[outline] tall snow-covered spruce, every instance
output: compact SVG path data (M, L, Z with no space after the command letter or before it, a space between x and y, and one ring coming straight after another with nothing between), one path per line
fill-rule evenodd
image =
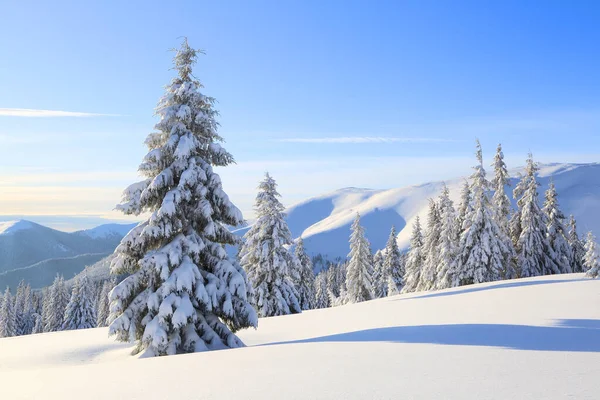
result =
M545 194L545 201L543 211L545 214L547 233L547 238L553 260L556 264L560 273L572 273L573 254L567 237L568 233L565 224L566 217L559 208L557 191L554 182L551 182L548 189Z
M509 238L496 222L494 217L492 205L488 196L489 183L486 178L486 174L483 164L482 150L479 141L477 141L476 152L478 164L474 167L475 171L471 177L472 186L471 190L473 206L471 211L467 215L463 226L464 230L460 240L458 278L461 285L491 281L499 278L509 262L510 252L508 246Z
M597 278L600 274L600 255L597 242L595 237L592 232L588 232L585 244L585 253L583 261L584 268L586 272L586 276L593 278Z
M443 289L459 285L452 273L455 269L457 253L458 251L457 247L459 239L459 230L457 225L455 209L451 199L449 190L445 184L443 190L438 200L440 217L440 226L439 242L436 250L438 254L437 259L435 289Z
M240 251L241 264L247 272L250 281L254 289L253 303L261 317L267 317L301 312L299 296L294 284L300 280L298 272L298 262L287 247L292 244L291 233L285 220L284 207L278 199L277 185L274 179L267 173L264 179L259 185L259 193L257 194L255 207L257 219L250 229L244 236L244 243Z
M385 295L388 296L399 294L402 289L403 285L404 270L400 252L397 243L397 237L394 225L391 229L383 258L383 273L381 278L385 286Z
M519 236L516 240L517 262L519 277L531 277L560 272L558 266L551 255L553 251L548 240L544 214L539 206L538 191L539 184L536 178L536 174L539 168L533 160L533 155L529 154L524 175L513 191L519 208L517 216L513 218L514 227L511 228L514 233L519 232Z
M300 238L297 243L295 249L295 255L296 259L299 264L299 280L296 285L299 297L299 300L302 310L309 310L315 308L315 277L312 263L309 256L306 253L303 240Z
M419 216L417 216L413 225L412 234L410 240L410 246L405 267L404 286L401 293L408 293L416 291L420 280L422 267L424 262L423 247L423 235Z
M360 216L358 213L351 227L350 246L349 260L346 272L346 295L344 300L349 303L355 303L373 299L372 275L373 271L372 260L369 243L365 236L364 229L360 224Z
M191 73L199 51L191 48L186 39L175 54L174 65L177 75L168 86L156 109L160 120L145 141L149 150L138 170L146 179L130 186L124 191L123 202L116 207L126 214L135 215L150 213L150 217L128 233L115 251L116 255L111 264L112 274L130 274L110 292L110 335L116 335L118 340L137 343L136 350L146 356L158 356L244 346L234 331L251 326L257 327L257 316L248 299L250 289L245 273L226 253L225 245L238 242L227 226L239 226L243 220L241 213L229 200L213 167L230 165L234 158L217 143L223 141L217 132L217 112L213 107L214 99L201 94L202 85Z
M571 248L572 257L571 262L572 260L572 271L577 273L584 271L583 260L585 253L584 245L582 241L579 237L577 230L577 223L574 216L571 214L569 221L569 227L568 238L569 244Z

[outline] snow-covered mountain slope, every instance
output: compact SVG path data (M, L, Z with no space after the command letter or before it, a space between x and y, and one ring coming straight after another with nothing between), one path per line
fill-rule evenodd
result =
M261 319L258 330L245 330L238 333L249 347L238 349L150 359L138 359L129 355L131 347L107 339L107 328L52 333L0 339L0 373L3 398L38 399L106 399L110 398L235 400L240 399L338 399L342 400L375 399L598 399L600 391L600 280L587 280L580 273L483 284L434 292L403 295L340 307L306 312L302 314Z
M104 224L91 229L83 230L75 232L77 234L86 236L91 238L98 239L103 239L107 238L116 237L120 240L122 238L132 229L137 225L136 223L132 224L116 224Z
M56 230L28 221L21 220L0 223L0 273L10 271L10 281L24 279L29 280L33 271L39 271L41 275L35 279L48 275L42 272L44 266L52 266L53 273L48 282L44 281L43 286L51 282L55 273L61 271L61 260L69 260L68 264L63 262L65 277L70 276L82 270L85 266L98 260L98 256L92 258L79 256L92 254L99 255L112 253L126 232L132 228L132 224L122 225L112 224L85 231L69 233ZM0 276L0 282L4 288L5 283ZM20 272L14 270L22 270L23 275L19 276Z
M443 188L444 182L431 182L422 185L383 190L348 188L313 198L287 208L287 220L294 237L302 236L308 252L312 254L322 253L332 258L346 256L349 250L348 241L350 233L350 226L357 212L361 213L361 221L366 230L366 234L371 243L373 251L384 247L393 224L398 232L398 242L401 249L407 249L413 222L417 215L426 220L429 198L436 198ZM550 164L542 167L539 174L540 182L540 202L551 180L555 181L561 207L566 215L572 214L577 217L580 233L591 230L600 235L600 164ZM461 188L465 177L446 181L445 184L450 188L452 200L458 203ZM512 170L512 186L506 189L511 192L518 179L519 170ZM488 167L488 177L491 178L492 170Z
M68 280L80 273L85 266L94 265L107 257L107 253L96 253L94 254L83 254L71 257L61 258L54 258L42 261L29 266L0 273L0 288L10 287L14 291L22 279L30 284L33 289L40 289L50 285L58 273Z

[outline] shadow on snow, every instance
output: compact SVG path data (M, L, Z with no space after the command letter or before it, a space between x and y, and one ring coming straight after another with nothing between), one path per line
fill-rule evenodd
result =
M540 285L544 284L563 283L582 281L585 281L589 279L567 279L565 280L539 280L523 281L521 280L513 282L508 282L482 286L467 286L463 289L451 291L438 291L414 297L391 299L391 301L401 301L417 299L441 297L450 296L468 293L497 289L519 287Z
M572 352L600 352L600 320L567 320L558 320L558 326L538 326L495 324L461 324L439 325L405 326L378 328L292 341L264 344L264 346L273 345L308 343L353 342L379 342L428 344L472 346L497 347L518 350Z

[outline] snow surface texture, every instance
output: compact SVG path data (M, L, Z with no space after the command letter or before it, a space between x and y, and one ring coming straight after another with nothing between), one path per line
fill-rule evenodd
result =
M249 347L237 349L149 359L138 359L129 355L131 347L108 340L106 328L51 333L0 339L0 397L27 399L105 399L109 398L152 399L342 399L346 400L361 399L599 399L600 392L600 280L585 279L583 273L479 284L436 292L402 295L334 308L310 311L300 314L261 319L258 330L243 330L238 335ZM175 383L152 385L148 382Z

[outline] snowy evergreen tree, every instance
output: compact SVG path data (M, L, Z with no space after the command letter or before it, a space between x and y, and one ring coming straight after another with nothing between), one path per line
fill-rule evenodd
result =
M317 309L330 307L330 301L328 289L327 278L327 271L323 270L315 277L315 308Z
M572 262L571 267L572 271L577 273L584 272L583 261L584 256L585 252L584 246L578 235L577 230L577 224L575 219L573 215L571 215L569 220L569 224L568 241L571 248L571 252L572 256L571 261Z
M109 294L112 289L113 285L110 280L105 280L101 286L101 290L96 303L96 317L97 315L96 324L97 327L104 327L108 326L109 310L109 303L108 298Z
M436 277L434 289L443 289L459 285L457 279L452 273L456 268L458 249L457 247L459 239L459 228L457 224L456 215L453 202L450 198L450 191L445 185L438 201L440 217L440 233L439 242L437 247L438 263L436 267Z
M15 308L14 301L9 288L7 287L4 294L1 308L0 309L0 338L11 337L16 336L16 321Z
M460 203L457 210L457 222L456 222L459 238L463 231L463 226L467 216L472 210L472 199L471 186L467 179L465 180L461 192ZM458 242L456 244L458 247Z
M492 199L492 203L496 222L500 228L504 233L503 237L507 239L506 246L509 252L508 256L504 263L505 267L503 271L501 271L500 278L505 279L512 279L516 277L516 253L514 244L511 238L511 229L510 225L511 213L511 203L505 188L510 186L510 177L505 163L501 144L498 144L497 151L492 165L494 168L494 177L491 182L491 186L494 192Z
M421 271L420 280L417 287L417 291L424 291L432 289L435 284L437 267L439 263L439 259L438 248L440 240L441 226L440 211L437 202L433 199L429 199L429 208L427 220L427 226L425 233L423 248L424 263Z
M42 315L38 313L34 313L33 316L34 321L34 325L33 329L31 333L34 334L43 333L44 331L44 324Z
M226 226L239 226L243 220L241 213L231 202L223 190L220 177L212 168L228 166L234 159L219 143L223 140L218 134L217 112L213 107L215 100L199 92L203 85L191 74L198 53L185 40L173 59L177 75L168 86L156 109L160 120L145 141L149 150L138 170L147 179L129 186L124 192L123 201L117 208L129 216L150 213L150 217L129 232L122 240L111 263L111 273L129 275L110 292L110 334L125 342L136 342L136 352L143 352L143 356L158 356L244 346L235 333L239 329L258 325L257 315L247 299L251 291L244 271L226 254L225 245L235 245L238 241Z
M551 182L548 189L545 194L545 202L543 210L545 215L547 232L547 237L549 244L551 250L549 254L553 255L553 260L557 265L560 273L572 273L573 256L569 242L567 237L568 233L565 224L565 217L559 207L555 185Z
M590 231L587 236L584 248L585 248L585 252L583 260L583 267L587 277L596 278L600 275L600 254L597 242L595 237Z
M35 322L33 318L32 297L31 287L22 280L18 286L15 298L15 305L14 309L16 317L16 336L31 334Z
M423 236L419 217L417 216L414 223L410 243L410 247L407 258L405 267L404 286L401 293L408 293L416 291L419 283L424 260L423 249Z
M279 194L276 189L276 181L267 173L264 180L260 184L255 206L257 220L244 237L244 244L240 252L241 262L255 291L253 303L261 317L275 316L301 312L299 296L294 284L301 278L297 275L298 269L294 258L286 246L292 245L292 239L290 231L285 220L284 207L278 200Z
M492 165L494 168L494 177L491 182L491 186L494 191L492 202L494 209L494 214L497 223L507 236L509 232L508 222L511 214L511 203L505 188L510 185L510 177L505 163L501 144L498 144L497 151Z
M587 277L596 278L600 275L600 255L597 242L595 236L590 232L589 232L586 239L585 246L585 254L583 259L583 263L586 274Z
M461 285L486 282L500 278L510 259L510 251L507 245L509 238L496 222L493 212L493 207L488 196L489 183L486 178L486 173L483 165L482 148L477 140L476 155L478 163L474 168L475 171L471 177L472 185L471 189L473 202L473 208L467 216L463 226L463 232L460 239L458 275L458 280Z
M350 303L362 302L373 298L372 274L373 268L371 261L370 245L365 236L364 229L360 224L360 216L358 212L351 228L349 262L346 271L346 301Z
M387 296L399 294L403 287L403 278L405 273L401 259L401 257L397 242L397 237L395 228L393 225L388 239L385 250L383 264L383 269L386 289L385 290Z
M85 274L81 277L76 279L73 286L70 300L66 308L63 320L62 330L90 329L96 326L96 317L93 299L94 295L94 288Z
M518 201L520 227L519 225L520 234L517 242L518 266L520 270L519 277L530 277L560 272L551 255L552 250L549 245L544 215L538 203L538 183L535 175L538 170L538 166L533 160L533 156L529 153L525 174L514 190L514 196Z
M298 292L300 305L303 310L309 310L315 308L315 277L312 263L310 258L306 253L303 240L300 238L297 243L295 249L295 257L300 266L300 279L297 286L297 290Z
M46 296L44 296L43 314L44 324L44 332L52 332L61 330L63 322L64 314L67 305L69 301L69 294L62 276L57 276L52 285L48 290Z
M384 265L384 256L382 251L378 250L374 255L373 260L373 284L374 298L381 298L387 296L387 291L388 281Z

